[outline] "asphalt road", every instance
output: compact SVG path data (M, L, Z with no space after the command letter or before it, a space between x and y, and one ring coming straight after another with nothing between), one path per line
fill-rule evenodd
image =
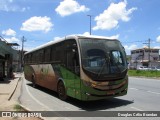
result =
M22 105L33 111L160 111L160 80L153 79L139 78L130 77L129 80L129 85L128 94L125 96L115 98L106 100L95 101L91 102L82 102L78 100L71 98L67 101L62 101L60 100L55 92L51 91L41 87L33 88L31 83L22 78L23 80L22 84L20 100ZM144 118L146 119L151 120L151 116L150 118ZM120 118L111 118L117 120ZM101 117L101 119L107 119L102 117ZM86 118L89 119L94 119L92 118ZM69 118L67 119L71 119L73 118ZM96 119L98 118L93 118Z

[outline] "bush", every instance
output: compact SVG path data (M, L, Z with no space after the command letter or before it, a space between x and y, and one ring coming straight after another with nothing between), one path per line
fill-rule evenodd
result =
M148 70L144 71L146 70L128 70L128 75L131 76L138 76L151 77L160 77L160 71L153 71L151 70L152 71Z

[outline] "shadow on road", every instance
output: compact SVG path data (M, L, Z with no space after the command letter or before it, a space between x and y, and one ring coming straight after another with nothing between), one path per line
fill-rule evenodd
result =
M0 78L0 84L8 84L13 80L18 78L20 77L15 77L13 78Z
M78 107L83 110L90 111L101 110L105 110L118 107L122 106L126 106L133 103L133 101L130 101L117 98L112 98L103 100L93 101L86 101L88 102L80 101L72 98L67 101L67 102Z
M4 80L0 80L0 84L9 84L11 81L11 79L2 79Z
M81 110L90 111L102 110L106 110L108 109L120 107L122 106L126 106L133 103L133 101L125 100L118 98L112 98L103 100L91 101L81 101L70 97L65 101L63 101L69 104L73 105L77 107ZM45 87L36 86L35 90L36 89L37 89L50 95L54 97L58 98L58 97L57 93L51 90L44 88ZM30 83L28 84L26 84L32 87L32 84Z

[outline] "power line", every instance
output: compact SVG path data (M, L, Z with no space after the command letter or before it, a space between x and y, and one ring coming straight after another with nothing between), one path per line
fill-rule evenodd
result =
M139 41L123 41L125 42L121 41L121 43L140 43L144 44L145 41L146 41L148 45L148 39L147 41L145 40L142 41L143 40ZM150 39L150 44L153 43L160 43L160 42L157 42Z
M135 43L140 42L141 43L145 41L138 41L126 42L127 41L121 43Z

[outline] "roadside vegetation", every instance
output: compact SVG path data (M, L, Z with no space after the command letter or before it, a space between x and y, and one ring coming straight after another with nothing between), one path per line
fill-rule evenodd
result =
M24 110L19 104L15 104L13 108L14 110L19 111L24 111Z
M141 77L139 76L146 77L151 77L160 78L160 71L146 70L128 70L128 75L131 76L136 76Z

